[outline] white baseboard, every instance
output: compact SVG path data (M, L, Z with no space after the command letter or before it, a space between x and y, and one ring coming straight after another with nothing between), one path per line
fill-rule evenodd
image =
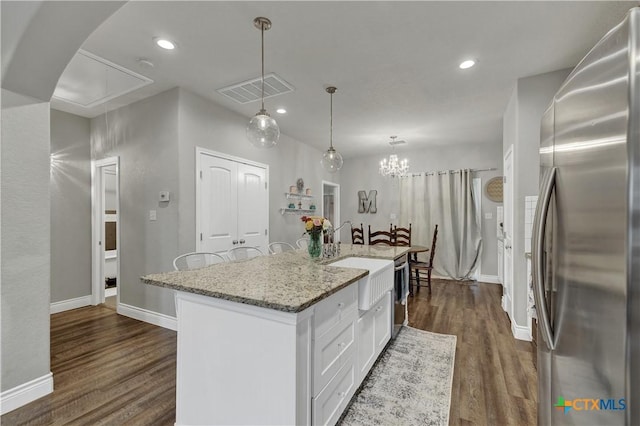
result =
M512 320L512 332L514 337L519 340L530 341L532 340L531 330L530 327L524 326L520 326L516 324Z
M108 297L116 296L117 294L117 287L113 287L109 288L106 288L105 291L105 298Z
M499 279L497 275L485 275L481 274L478 279L477 281L481 282L488 283L500 284Z
M126 304L121 303L117 305L117 313L128 317L152 324L158 326L176 331L177 331L177 319L174 317Z
M50 372L45 375L5 391L0 394L0 414L4 414L23 406L52 392L53 392L53 374Z
M80 297L57 302L52 302L50 305L50 313L53 314L62 312L83 307L92 305L92 296L90 295Z

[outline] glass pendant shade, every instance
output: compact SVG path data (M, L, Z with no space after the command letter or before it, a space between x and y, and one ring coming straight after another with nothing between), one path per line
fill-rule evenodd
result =
M343 164L343 159L340 153L331 147L324 153L321 162L322 165L325 170L331 173L335 173L336 171L340 170Z
M264 31L269 30L272 24L268 18L262 17L258 17L254 19L254 26L261 31L261 110L251 119L246 128L246 135L250 142L257 148L270 148L275 147L279 139L280 133L279 127L275 119L271 118L265 109L264 104Z
M325 170L331 173L334 173L342 168L343 164L343 159L341 154L334 149L333 144L333 106L332 99L333 95L337 89L336 87L330 86L325 89L330 95L330 146L327 151L323 154L323 158L321 160L321 164Z
M262 148L270 148L276 145L280 135L280 131L277 122L264 110L262 110L252 118L246 128L246 135L249 140L255 147Z

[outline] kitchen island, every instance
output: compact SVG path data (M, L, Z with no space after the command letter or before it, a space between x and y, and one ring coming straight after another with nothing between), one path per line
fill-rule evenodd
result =
M175 289L178 331L176 425L220 424L334 424L390 338L392 317L393 261L406 255L407 248L342 245L340 256L329 259L311 260L305 252L299 251L255 258L247 261L224 263L193 271L173 272L144 276L143 283ZM360 310L359 291L367 280L375 281L368 269L333 267L330 263L352 257L363 258L379 269L376 287L380 294L365 311Z

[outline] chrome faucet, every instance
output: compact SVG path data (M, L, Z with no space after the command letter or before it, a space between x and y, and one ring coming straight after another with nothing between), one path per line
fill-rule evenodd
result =
M335 228L331 228L328 232L329 238L328 237L329 243L324 244L323 251L323 258L329 258L334 257L340 254L340 241L336 244L334 240L335 232L339 230L347 224L352 224L351 220L344 221L339 227Z

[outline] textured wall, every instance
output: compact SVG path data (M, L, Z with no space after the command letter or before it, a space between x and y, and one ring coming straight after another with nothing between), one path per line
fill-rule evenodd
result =
M51 198L51 303L91 295L91 178L90 119L51 109L51 178L50 182Z
M285 241L293 244L303 234L303 228L298 215L280 215L280 208L286 207L288 201L284 195L291 185L295 185L297 178L302 178L306 186L312 189L319 210L321 205L322 179L338 183L339 173L332 175L324 171L319 163L323 152L282 134L276 148L265 150L254 148L248 141L245 133L247 118L223 108L199 96L185 90L180 89L180 233L180 252L187 252L195 249L195 150L196 146L269 165L269 211L270 241Z
M1 391L6 390L48 374L50 370L49 350L50 256L49 133L49 103L34 100L2 89L2 120L1 137L2 141L0 207L2 240L1 245L1 345L2 360L1 369Z
M357 158L346 159L341 176L342 185L341 190L341 212L343 220L351 219L355 224L363 223L366 231L368 225L377 230L388 229L390 223L401 225L395 220L391 219L391 214L399 215L398 180L383 177L378 173L379 163L384 156L379 155ZM494 168L498 170L475 173L474 177L481 177L483 186L492 177L502 175L501 144L499 140L493 143L453 146L449 147L435 146L429 149L413 150L396 150L400 159L408 158L411 173L466 168ZM486 198L483 191L482 204L482 235L484 248L482 258L482 275L497 275L496 207L500 205ZM373 189L377 190L377 206L378 210L377 214L358 213L357 191L364 190L368 193ZM344 242L350 242L350 234L344 233L341 237ZM492 213L492 219L484 219L486 213ZM421 242L427 246L429 242Z
M539 173L539 158L540 128L542 115L560 86L572 69L564 69L559 71L523 78L518 80L510 101L505 111L503 123L504 132L503 137L503 153L507 151L510 145L514 144L514 217L513 230L514 320L519 327L527 327L527 314L526 310L528 285L525 252L525 237L524 233L525 213L525 196L538 195Z
M92 158L96 160L113 156L120 156L120 231L121 239L119 243L120 275L119 291L121 303L173 316L175 311L172 291L166 289L141 284L139 277L148 273L172 270L172 261L178 251L178 139L178 89L173 89L108 113L106 119L104 115L91 119L91 136ZM173 195L170 203L161 203L157 200L160 190L169 190ZM149 221L149 210L157 210L157 221Z

